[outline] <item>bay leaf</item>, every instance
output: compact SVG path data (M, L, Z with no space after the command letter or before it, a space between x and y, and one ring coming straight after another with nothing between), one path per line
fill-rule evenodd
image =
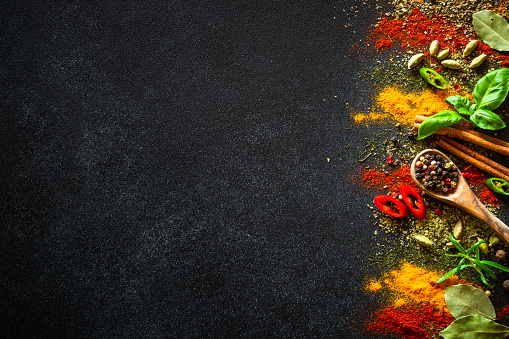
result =
M495 310L491 301L487 295L481 290L469 285L458 284L445 288L445 299L448 309L455 319L470 315L479 315L494 320L496 316Z
M487 44L493 49L501 51L509 51L509 23L501 16L490 10L484 10L473 14L473 23L476 34Z
M505 338L509 333L509 327L499 324L480 315L470 315L457 319L447 327L447 328L440 332L440 336L446 339L492 339Z

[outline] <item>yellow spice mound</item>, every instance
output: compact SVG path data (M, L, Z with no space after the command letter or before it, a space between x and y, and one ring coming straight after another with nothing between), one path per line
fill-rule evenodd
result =
M433 283L438 280L443 274L443 273L425 269L412 264L404 260L400 267L387 273L380 280L370 279L364 288L369 292L389 291L393 296L393 307L401 307L409 303L426 303L438 309L446 309L444 294L445 287L458 284L470 284L470 283L456 276L452 276L444 282L437 285Z
M420 115L429 116L445 110L454 110L453 106L444 101L447 97L459 94L454 90L427 90L417 93L407 93L394 86L388 86L379 91L376 96L376 106L368 110L371 112L357 112L353 114L353 118L356 123L366 123L373 121L390 118L398 122L411 125L414 121L416 115ZM471 95L462 92L461 95L471 99Z

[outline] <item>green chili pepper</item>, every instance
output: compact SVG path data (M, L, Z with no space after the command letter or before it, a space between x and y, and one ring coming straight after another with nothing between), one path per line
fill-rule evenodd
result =
M447 87L447 83L446 81L440 74L433 70L428 68L420 68L419 71L420 74L426 82L440 89L446 89Z
M485 183L493 192L505 195L509 195L509 182L503 179L499 178L492 177L485 180Z

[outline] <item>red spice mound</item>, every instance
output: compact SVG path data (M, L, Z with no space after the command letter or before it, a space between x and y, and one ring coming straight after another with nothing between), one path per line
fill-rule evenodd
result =
M505 305L502 309L497 309L496 311L496 315L498 319L502 319L508 316L509 314L509 306Z
M463 30L442 17L442 16L434 16L430 19L416 8L414 8L412 13L407 16L406 26L404 26L405 21L396 19L384 18L379 21L373 33L380 40L400 40L403 48L409 49L426 46L434 40L439 40L441 48L450 48L452 54L463 48L474 37L464 35ZM391 47L382 45L379 47L377 42L377 49Z
M474 191L482 203L491 205L497 207L499 203L498 199L494 193L484 184L486 179L490 176L488 174L472 166L465 166L462 169L462 173L465 178L470 185L474 186Z
M375 40L377 50L391 48L396 40L401 42L401 46L404 50L421 49L428 46L433 40L439 40L441 49L449 48L451 54L459 52L467 45L470 40L477 39L476 34L465 35L464 30L438 14L429 19L415 7L410 15L407 16L406 26L404 20L394 19L386 17L379 20L375 27L369 40ZM502 67L509 67L509 53L503 53L496 52L483 42L480 42L477 48L480 53L484 53L488 55L494 55L501 63Z
M370 332L384 334L392 333L410 339L418 339L438 337L438 333L454 321L454 317L444 310L436 311L430 306L414 305L402 308L396 308L392 306L387 307L376 312L372 317L370 321L366 326L366 330Z
M375 189L381 191L386 187L389 191L399 191L399 187L403 184L412 185L410 186L416 187L410 175L410 165L404 165L399 168L393 171L388 174L386 174L375 169L367 169L363 171L361 179L363 184L366 188Z

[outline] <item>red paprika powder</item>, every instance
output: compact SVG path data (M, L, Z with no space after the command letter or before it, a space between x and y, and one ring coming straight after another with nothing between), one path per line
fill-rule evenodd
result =
M427 50L428 45L434 40L439 40L441 49L449 48L451 54L461 52L468 42L479 38L474 34L465 34L464 30L440 15L436 15L430 18L420 12L418 8L414 8L412 12L404 20L385 17L379 20L372 32L371 39L368 39L368 44L375 40L376 50L392 48L395 41L400 41L402 48L406 50L413 50L422 49ZM481 53L494 56L500 63L501 67L509 67L509 53L495 51L480 40L477 50ZM429 56L429 51L424 54Z
M382 334L396 334L402 337L410 339L418 339L438 337L438 333L455 320L451 314L443 310L435 311L432 306L420 305L414 305L402 308L396 308L392 306L387 307L376 312L372 317L370 321L366 326L366 330L370 332Z
M375 169L365 169L361 174L361 178L363 185L367 188L376 190L381 191L384 189L395 192L399 192L399 189L402 184L406 184L411 186L416 187L411 177L410 172L410 165L404 165L386 174Z

